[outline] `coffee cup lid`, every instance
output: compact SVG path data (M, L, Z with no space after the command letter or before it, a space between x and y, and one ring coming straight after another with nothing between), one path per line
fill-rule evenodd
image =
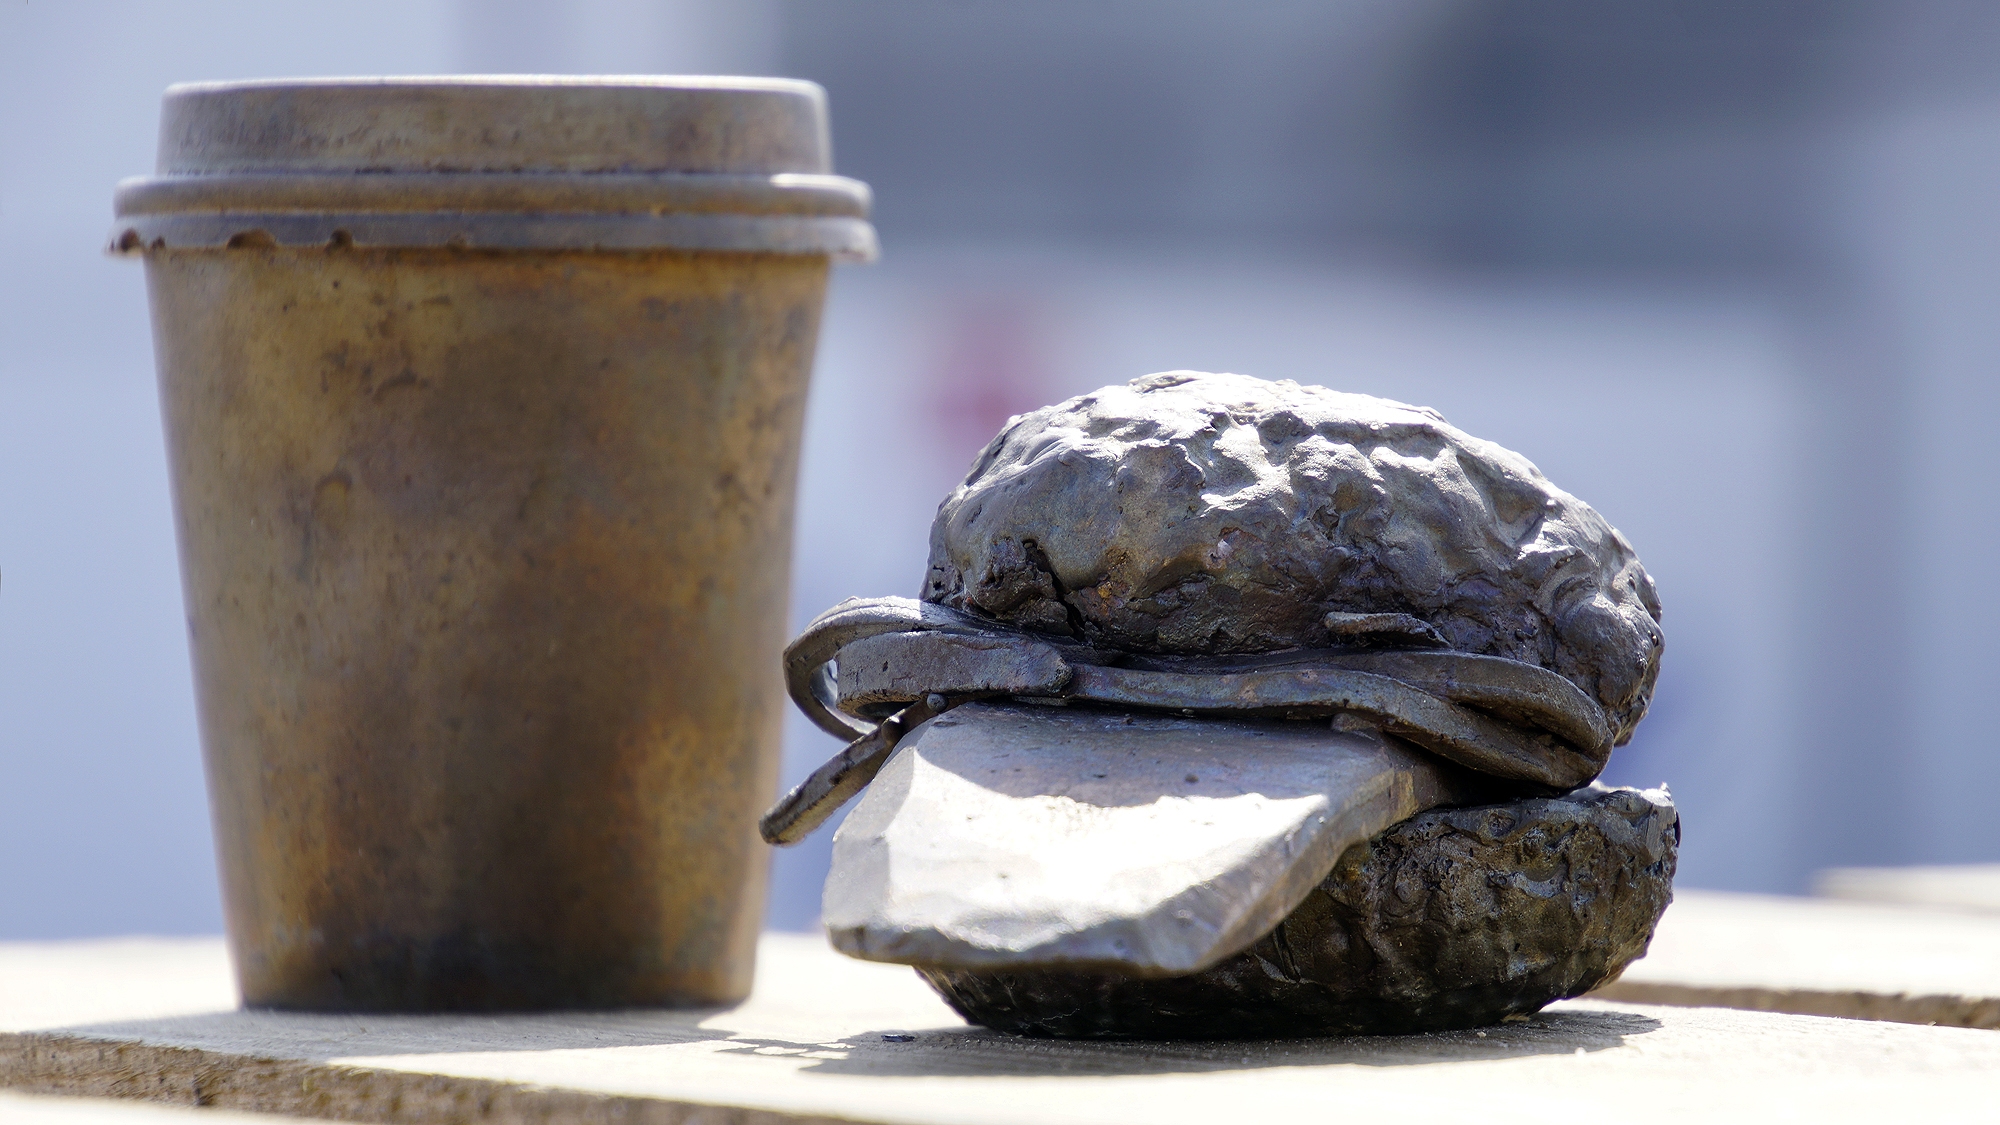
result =
M206 175L255 172L320 173L357 172L823 174L832 171L825 94L816 83L787 79L720 77L468 76L464 77L301 79L180 84L169 88L164 98L158 165L161 175Z
M175 85L165 94L156 174L120 184L112 249L125 252L241 246L451 246L479 249L665 249L812 254L866 261L876 253L866 185L833 175L824 89L811 82L776 78L649 76L456 76L436 77L288 79Z

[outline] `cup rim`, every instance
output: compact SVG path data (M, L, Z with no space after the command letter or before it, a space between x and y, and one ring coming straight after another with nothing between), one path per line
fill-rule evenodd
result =
M308 89L412 87L455 87L513 89L576 87L791 93L823 98L826 90L811 80L775 76L611 74L593 75L496 73L368 76L325 76L198 80L170 83L163 96L225 92L242 89Z

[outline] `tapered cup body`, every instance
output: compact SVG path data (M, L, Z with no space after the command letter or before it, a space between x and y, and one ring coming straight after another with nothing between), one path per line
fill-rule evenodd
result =
M638 246L483 245L458 235L407 237L425 218L404 208L378 240L270 224L223 238L176 211L162 236L125 231L123 248L146 259L202 734L231 943L247 1005L358 1012L726 1004L749 992L767 863L754 823L776 788L783 693L780 674L801 421L829 262L841 253L776 239L783 252L688 244L684 227L653 239L641 215L586 215L577 221L639 224ZM505 199L480 218L495 243L512 242ZM349 208L330 219L366 233L370 214Z

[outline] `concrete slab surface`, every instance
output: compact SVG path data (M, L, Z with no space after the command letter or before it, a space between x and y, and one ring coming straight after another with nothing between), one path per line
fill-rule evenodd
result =
M327 1016L235 1011L220 941L125 941L0 946L0 1084L27 1090L380 1122L790 1123L835 1121L961 1125L1318 1120L1416 1120L1447 1113L1494 1121L1683 1114L1702 1121L1877 1121L1966 1114L1986 1108L2000 1091L2000 1035L1978 1030L1584 1000L1561 1004L1526 1022L1475 1032L1389 1038L1239 1043L1075 1043L1013 1038L964 1025L906 969L848 960L803 935L766 936L756 996L736 1009L499 1016Z
M1713 1006L2000 1030L2000 916L1887 904L1681 890L1663 918L1647 956L1630 967L1621 979L1595 992L1595 998L1642 1003Z
M8 1125L281 1125L291 1119L276 1115L257 1114L128 1100L25 1094L16 1091L0 1090L0 1121Z
M1831 868L1819 872L1812 883L1815 895L1831 898L2000 914L2000 863L1935 866Z

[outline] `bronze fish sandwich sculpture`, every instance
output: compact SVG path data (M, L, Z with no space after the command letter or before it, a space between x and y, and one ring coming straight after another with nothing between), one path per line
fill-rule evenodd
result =
M1593 784L1647 710L1663 649L1656 592L1628 542L1590 507L1552 485L1527 459L1456 429L1431 410L1293 383L1183 370L1104 389L1015 418L985 449L935 518L923 598L849 599L820 616L786 651L789 691L808 717L850 744L765 816L766 840L793 844L866 788L836 835L821 917L836 948L859 958L911 965L969 1021L1033 1035L1210 1039L1438 1030L1489 1024L1592 989L1641 955L1670 896L1680 828L1668 794Z

